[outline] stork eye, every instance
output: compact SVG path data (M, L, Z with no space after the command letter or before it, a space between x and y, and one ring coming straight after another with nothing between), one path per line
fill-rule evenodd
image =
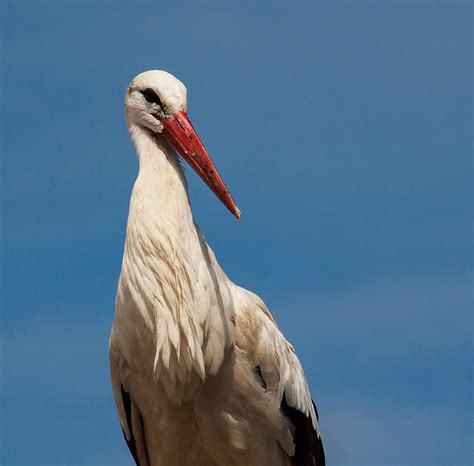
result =
M146 89L142 91L140 91L145 98L149 103L154 103L158 105L163 109L163 105L159 97L153 89L149 88Z

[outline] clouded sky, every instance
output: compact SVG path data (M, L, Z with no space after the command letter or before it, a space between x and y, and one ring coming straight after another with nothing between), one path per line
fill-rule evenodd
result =
M107 348L124 239L129 197L138 164L125 127L122 104L125 88L133 76L146 69L168 69L188 86L190 117L242 210L242 222L235 221L190 169L188 175L194 214L227 274L235 281L261 295L301 357L319 412L329 464L471 465L471 199L471 7L469 2L331 3L187 3L181 5L131 2L59 3L1 3L1 53L0 79L2 176L0 464L132 465L131 458L123 441L111 395Z

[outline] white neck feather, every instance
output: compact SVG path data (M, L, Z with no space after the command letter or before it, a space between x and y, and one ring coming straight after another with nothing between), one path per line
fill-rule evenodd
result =
M186 223L190 226L194 224L188 196L186 180L176 154L162 139L155 136L150 131L133 125L129 130L133 142L136 148L139 160L139 174L134 187L133 195L146 194L153 197L153 212L146 213L157 220L174 217L182 223Z
M226 348L232 345L234 338L232 285L220 268L214 256L194 222L190 206L185 178L176 155L166 143L159 141L152 133L138 127L131 127L129 131L138 153L140 169L131 197L126 241L115 315L122 314L130 319L142 318L147 335L142 335L142 341L130 332L131 351L137 351L137 344L145 352L154 351L154 377L163 384L166 390L176 396L177 385L185 386L191 384L195 373L202 379L207 375L216 373L222 362Z

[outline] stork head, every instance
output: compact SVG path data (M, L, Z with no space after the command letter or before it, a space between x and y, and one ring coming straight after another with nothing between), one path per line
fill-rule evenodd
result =
M239 220L240 212L225 185L215 166L194 129L187 115L187 90L183 83L172 75L164 71L153 70L142 73L135 77L128 87L125 98L125 110L128 128L136 125L152 132L157 138L166 140L171 146L196 172L223 203Z

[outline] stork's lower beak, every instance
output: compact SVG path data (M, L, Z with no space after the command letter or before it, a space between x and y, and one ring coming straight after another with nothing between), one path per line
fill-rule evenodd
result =
M230 194L217 170L184 111L178 111L170 118L159 118L164 128L163 135L172 146L191 166L236 218L240 220L240 212Z

